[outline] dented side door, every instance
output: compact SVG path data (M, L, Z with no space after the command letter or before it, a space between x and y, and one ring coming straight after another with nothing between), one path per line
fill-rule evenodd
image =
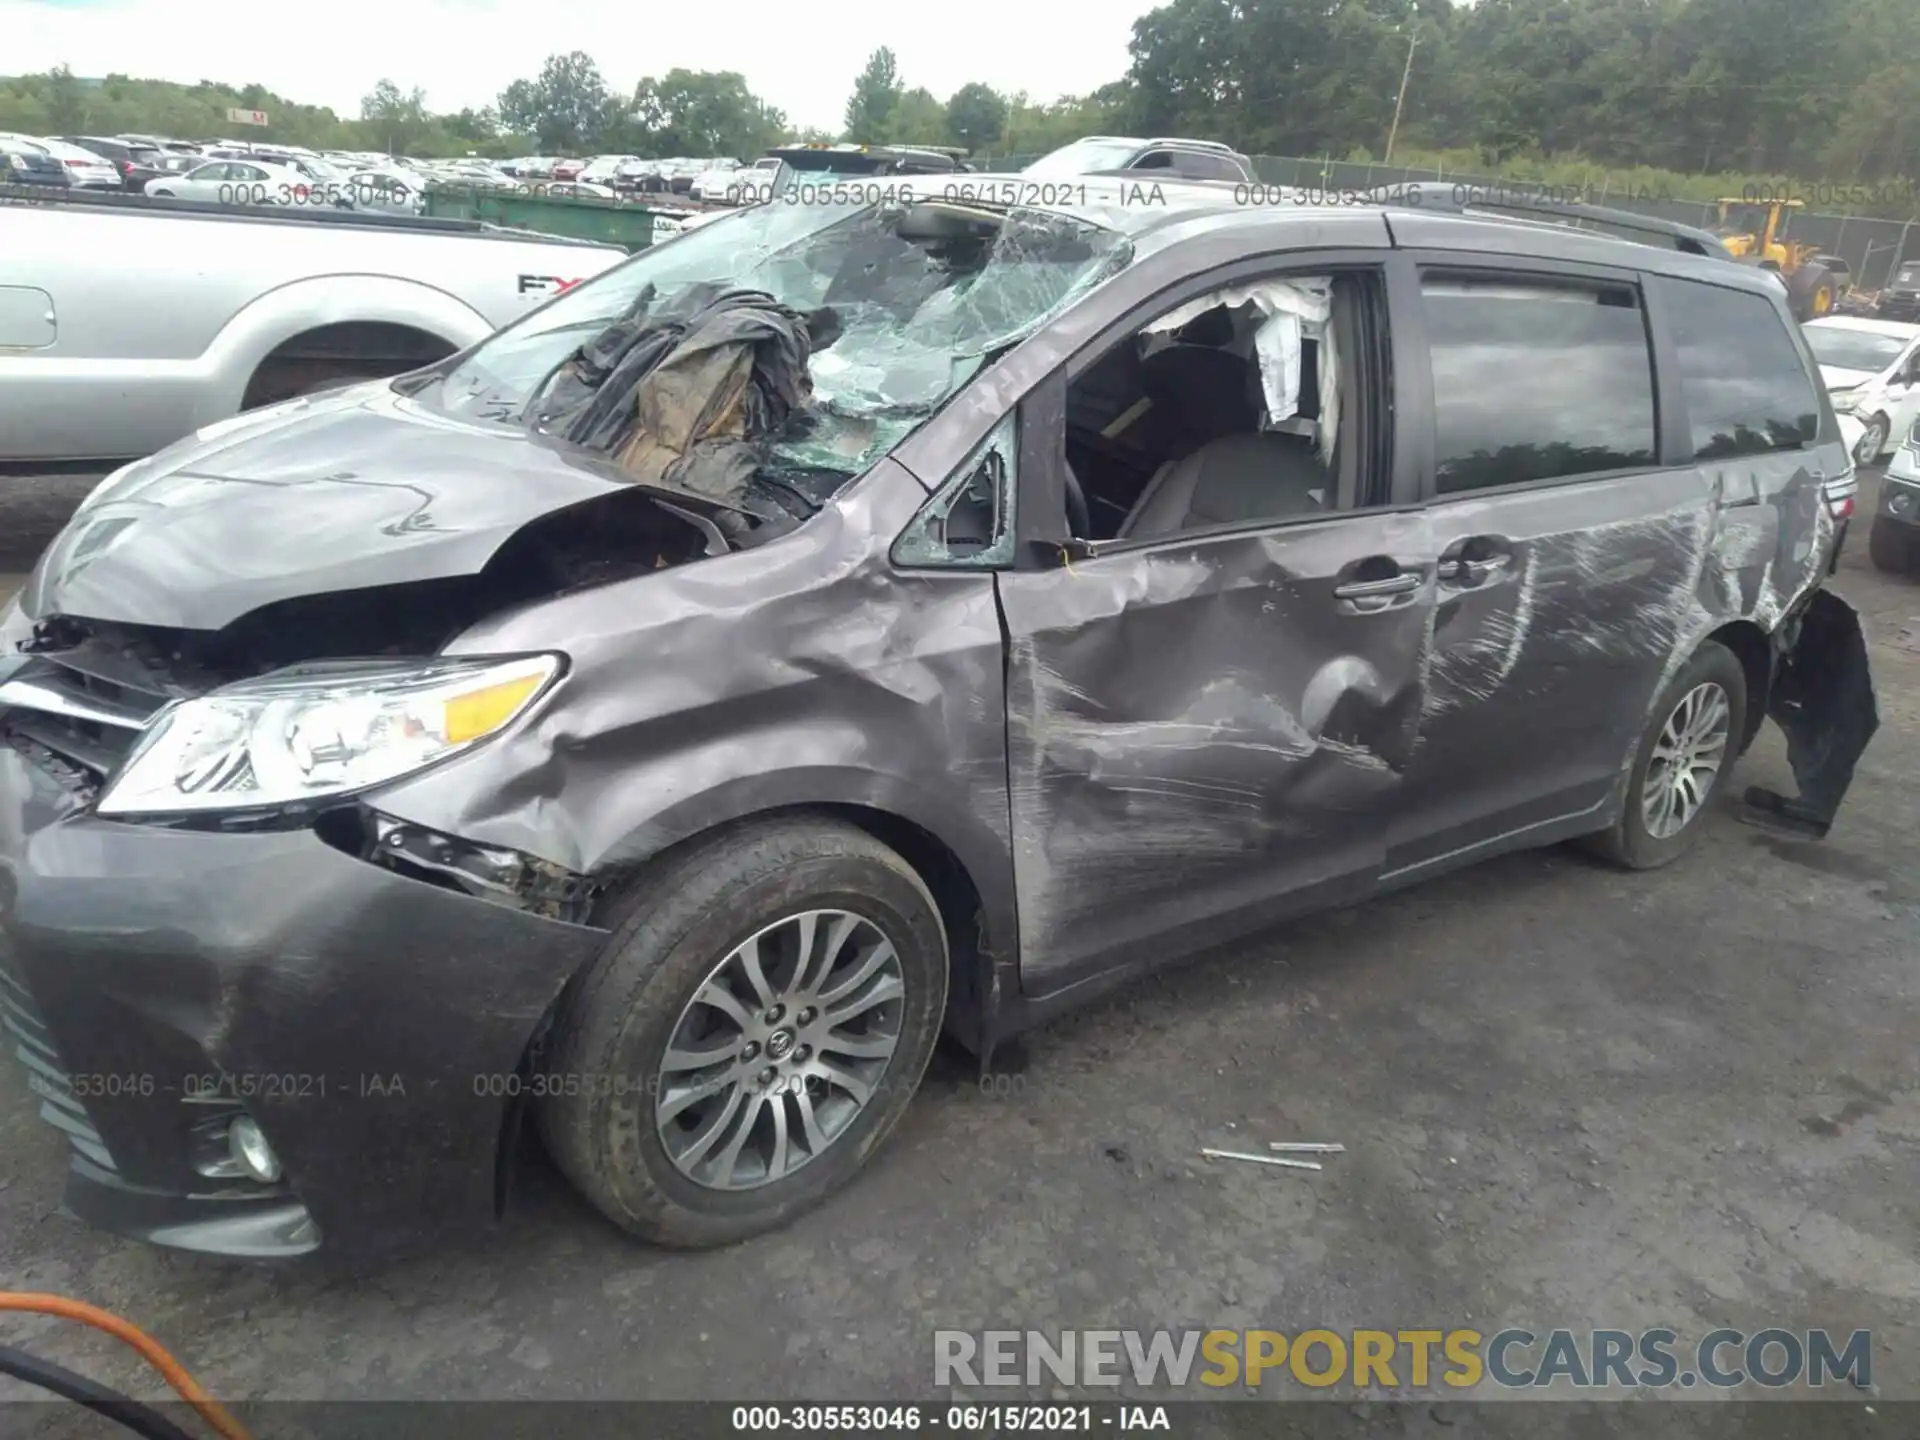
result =
M996 577L1007 636L1008 763L1024 986L1041 995L1106 965L1172 958L1281 916L1366 895L1382 869L1387 813L1416 738L1418 665L1432 591L1427 584L1378 600L1337 598L1370 561L1431 572L1424 520L1416 513L1376 511L1164 540L1044 569L1004 572Z
M1409 257L1408 284L1394 291L1396 333L1418 350L1426 436L1446 454L1423 456L1428 518L1438 559L1432 631L1423 661L1421 739L1390 834L1387 874L1399 881L1517 843L1532 843L1602 817L1673 653L1685 643L1716 511L1714 491L1664 428L1658 345L1638 279L1632 272L1452 254ZM1538 455L1517 458L1512 473L1551 476L1440 493L1445 463L1479 433L1493 435L1493 456L1458 459L1454 484L1503 479L1499 443L1572 430L1571 411L1589 407L1601 414L1632 413L1621 433L1643 437L1648 448L1635 458L1631 441L1609 469L1576 470L1599 462ZM1527 325L1531 305L1552 296L1562 303L1604 302L1640 340L1634 352L1558 347L1549 324ZM1462 278L1488 287L1475 298L1446 292ZM1513 324L1491 314L1502 305L1515 306Z

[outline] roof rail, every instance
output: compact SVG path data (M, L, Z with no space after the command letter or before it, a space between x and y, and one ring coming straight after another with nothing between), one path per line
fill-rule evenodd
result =
M1235 154L1231 146L1223 142L1185 137L1169 137L1163 136L1149 139L1145 143L1151 145L1175 145L1227 154Z
M1402 182L1362 192L1367 198L1379 204L1452 213L1489 215L1496 217L1581 222L1629 232L1621 238L1738 263L1719 237L1699 227L1633 212L1530 193L1524 190L1438 183Z

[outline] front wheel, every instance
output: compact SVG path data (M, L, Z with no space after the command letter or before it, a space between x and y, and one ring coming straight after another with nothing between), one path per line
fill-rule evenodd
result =
M628 1231L659 1244L692 1248L731 1243L782 1226L850 1181L903 1115L931 1057L945 1008L949 962L940 913L922 881L899 855L855 827L824 820L797 819L721 833L645 876L619 899L615 929L599 958L570 988L558 1019L538 1116L543 1137L560 1168L598 1209Z
M1658 868L1676 860L1696 843L1702 818L1723 791L1744 736L1748 698L1745 672L1739 660L1718 642L1708 641L1664 688L1653 707L1626 782L1622 813L1612 828L1589 839L1590 847L1609 861L1636 870Z

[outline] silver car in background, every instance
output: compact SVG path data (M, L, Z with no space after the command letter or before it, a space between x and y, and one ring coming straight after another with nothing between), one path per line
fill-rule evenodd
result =
M146 185L145 194L232 205L260 205L267 204L352 206L352 201L342 193L291 168L251 160L217 159L195 167L179 176L157 177Z
M343 183L345 191L357 209L388 213L407 214L421 214L425 204L424 183L412 177L392 171L360 170L349 174Z
M116 190L121 188L121 174L114 164L97 153L75 144L52 138L38 138L37 143L51 153L66 169L72 187Z
M613 201L619 198L617 192L603 184L580 181L552 182L540 188L542 192L551 197Z

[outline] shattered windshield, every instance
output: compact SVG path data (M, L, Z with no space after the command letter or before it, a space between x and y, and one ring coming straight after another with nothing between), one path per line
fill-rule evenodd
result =
M1131 251L1122 235L1060 211L945 204L775 203L751 206L640 254L495 335L418 399L459 417L519 425L539 422L532 412L562 366L615 322L703 286L761 292L803 317L830 311L833 323L818 329L809 362L811 397L766 440L760 474L818 504L901 441L997 354L1126 263Z

